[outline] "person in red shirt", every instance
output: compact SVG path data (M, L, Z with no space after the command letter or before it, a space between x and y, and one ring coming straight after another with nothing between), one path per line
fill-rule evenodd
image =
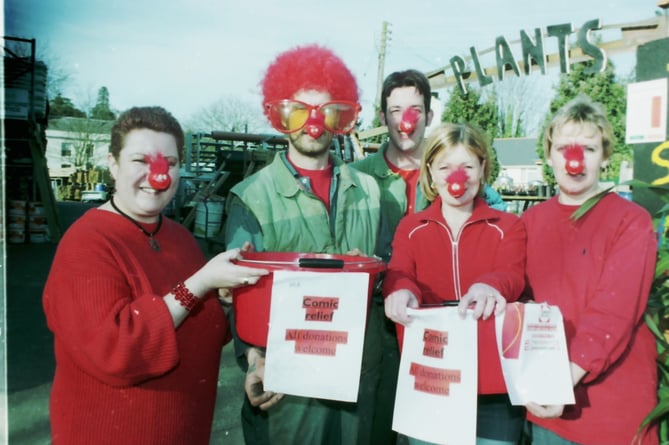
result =
M600 195L599 171L608 164L615 143L611 126L602 107L586 97L578 97L567 104L555 114L544 134L545 161L552 167L559 189L557 196L526 211L522 216L528 231L527 256L527 277L530 296L539 301L558 306L563 314L576 401L573 406L543 406L528 403L528 417L532 425L533 443L548 444L628 445L634 443L653 445L659 442L654 428L637 434L641 422L657 403L657 377L655 340L644 320L644 314L655 269L657 244L650 214L640 206L611 193ZM594 206L578 219L572 214L592 197L601 197Z
M422 305L434 305L450 300L457 301L461 314L471 307L479 323L477 443L516 445L520 437L524 420L524 408L511 406L504 382L496 344L493 314L498 315L504 310L507 301L515 301L522 293L524 286L526 231L517 215L489 208L483 197L484 187L490 172L490 147L483 133L472 125L446 123L434 129L426 141L421 164L420 186L423 193L432 202L426 210L405 216L399 223L393 240L392 253L383 286L386 316L397 323L400 346L403 338L403 326L411 322L406 307L418 308ZM408 438L411 443L419 443L416 439Z
M68 229L59 243L43 293L43 304L48 326L54 334L56 369L50 397L51 438L54 445L86 444L209 445L222 347L232 338L226 314L217 300L216 290L254 284L269 271L233 264L241 249L231 249L216 256L207 262L193 235L179 223L163 217L162 212L171 201L178 187L180 162L183 158L184 136L180 125L170 113L159 107L135 107L121 114L112 128L109 167L115 182L115 191L109 202L89 210Z

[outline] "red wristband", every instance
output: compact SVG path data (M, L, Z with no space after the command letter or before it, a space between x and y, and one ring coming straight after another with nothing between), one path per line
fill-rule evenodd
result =
M192 311L201 301L200 299L196 297L188 290L183 282L178 282L176 286L171 291L175 296L176 300L188 311Z

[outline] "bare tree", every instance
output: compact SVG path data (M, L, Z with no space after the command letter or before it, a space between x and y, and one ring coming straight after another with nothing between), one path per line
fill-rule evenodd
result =
M494 95L499 110L498 133L499 137L510 137L533 136L538 134L549 107L551 96L554 90L546 76L527 76L521 77L509 76L502 82L495 82L494 87L490 94Z
M56 128L71 133L71 152L66 157L75 169L88 169L97 165L103 164L106 158L111 122L107 121L87 118L65 118L60 120ZM100 146L104 143L104 147Z
M55 55L57 53L51 50L48 42L45 43L41 41L35 43L36 60L45 64L47 68L46 88L47 98L53 98L63 92L63 87L72 77L71 71L65 67L61 59ZM25 58L27 59L31 57L32 47L31 49L30 38L25 41L19 41L5 40L5 55L12 54L17 57Z
M186 120L185 128L189 131L194 132L228 131L232 132L249 133L256 133L262 131L266 128L265 119L259 105L234 96L225 96L210 105L199 110Z
M44 55L40 58L47 66L47 98L54 98L63 92L63 87L72 79L72 75L70 71L64 67L61 61L50 53L43 53Z

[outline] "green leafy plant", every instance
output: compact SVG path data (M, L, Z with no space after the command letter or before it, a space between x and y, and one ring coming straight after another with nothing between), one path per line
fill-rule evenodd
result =
M655 191L665 203L655 218L658 236L658 250L655 274L650 293L645 317L648 325L656 339L658 355L657 359L658 373L658 404L644 420L640 428L641 429L657 422L660 436L660 443L665 444L669 443L669 239L667 239L667 214L669 210L669 191L663 188L649 187L649 189Z

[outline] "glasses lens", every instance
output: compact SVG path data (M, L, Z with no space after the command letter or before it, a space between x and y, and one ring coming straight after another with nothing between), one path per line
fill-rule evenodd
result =
M337 134L348 133L355 125L357 120L358 110L357 106L355 104L344 102L330 102L320 106L320 112L325 116L325 127L330 131Z
M285 100L271 103L267 105L268 109L268 114L271 125L277 130L284 133L291 133L303 128L309 116L309 109L305 105L298 102Z
M309 116L309 110L304 108L297 108L292 110L288 116L288 122L287 126L289 131L296 131L303 128Z

